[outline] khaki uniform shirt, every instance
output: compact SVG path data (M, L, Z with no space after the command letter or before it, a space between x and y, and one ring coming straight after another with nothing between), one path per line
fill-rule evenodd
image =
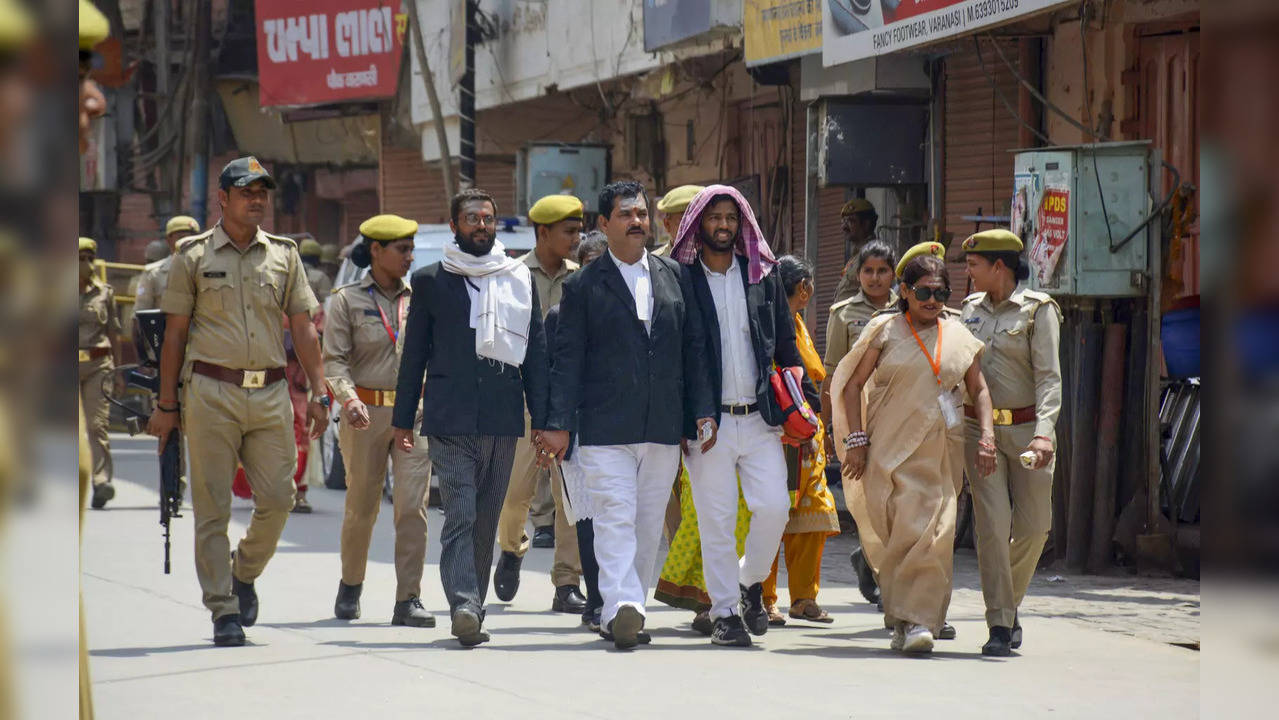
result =
M411 291L410 286L402 280L400 290L390 295L381 290L369 272L362 281L340 287L333 294L326 317L326 329L323 339L324 361L328 384L339 407L356 396L355 385L375 390L394 390L396 386L402 345L401 330L406 319ZM393 343L382 321L383 313L398 339Z
M839 362L850 350L873 315L882 310L870 302L860 289L855 294L832 305L829 315L826 336L826 351L823 360L828 376L832 375ZM890 292L889 307L896 303L898 298L895 290Z
M1035 435L1053 439L1055 425L1061 406L1062 387L1059 352L1061 312L1049 295L1018 286L1009 298L995 308L985 292L975 293L964 299L962 317L966 327L987 346L981 357L982 370L990 390L993 406L998 409L1015 409L1030 406L1036 407Z
M80 294L80 310L78 322L78 349L110 348L112 337L118 337L121 330L113 289L95 278L91 282L87 290Z
M146 265L143 272L139 277L138 287L136 291L134 311L154 309L158 307L166 289L173 256L171 255L158 261Z
M312 311L318 304L307 282L301 259L292 240L268 234L260 229L243 253L236 247L219 224L210 230L182 241L174 254L167 287L160 306L166 314L186 315L191 318L186 355L186 364L199 360L235 369L260 370L286 366L282 313L289 316Z
M536 284L543 320L552 307L560 303L562 296L562 285L569 275L580 268L578 263L566 259L560 270L554 277L550 276L545 272L534 251L531 251L519 259L530 268L532 277Z
M323 303L327 297L331 294L332 288L332 281L327 274L317 267L310 266L304 264L308 283L318 302Z

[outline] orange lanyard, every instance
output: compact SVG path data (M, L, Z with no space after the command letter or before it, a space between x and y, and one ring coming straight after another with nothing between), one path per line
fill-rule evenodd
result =
M403 321L403 302L405 297L402 293L397 299L396 304L396 329L392 328L386 315L381 306L377 301L373 287L368 287L367 290L377 309L382 323L393 345L397 345L398 339L398 330Z
M909 313L904 313L913 336L929 363L940 387L941 386L940 371L941 363L942 329L939 317L937 323L937 337L935 351L935 358L930 355L915 329Z

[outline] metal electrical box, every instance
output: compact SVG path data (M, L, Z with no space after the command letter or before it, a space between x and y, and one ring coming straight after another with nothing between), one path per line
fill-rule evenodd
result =
M1016 151L1013 201L1011 205L1011 230L1023 240L1030 267L1029 287L1056 295L1098 297L1135 297L1147 294L1150 279L1149 248L1160 228L1157 218L1134 233L1147 219L1158 201L1154 196L1161 165L1158 151L1147 142L1122 142Z
M523 216L539 198L554 194L569 194L581 199L587 212L595 212L599 193L609 180L610 155L608 146L548 143L526 145L517 155L517 211Z

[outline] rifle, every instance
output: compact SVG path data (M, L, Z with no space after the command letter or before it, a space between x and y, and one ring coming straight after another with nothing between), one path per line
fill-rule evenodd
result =
M155 309L135 312L134 342L141 363L121 366L115 371L126 373L126 384L150 392L153 402L159 395L159 357L164 335L165 317L162 311ZM171 522L173 518L179 518L184 492L182 477L182 450L181 433L175 429L164 441L160 457L159 507L160 511L160 523L164 529L164 574L170 574ZM123 410L129 434L135 436L143 432L149 416L107 394L108 401Z

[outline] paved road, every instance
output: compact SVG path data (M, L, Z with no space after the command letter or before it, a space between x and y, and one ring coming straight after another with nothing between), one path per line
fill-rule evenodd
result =
M985 634L971 554L960 555L951 618L960 635L927 658L908 658L891 652L879 617L846 580L848 538L828 544L822 601L837 621L828 626L799 623L771 631L749 650L716 648L688 629L690 614L658 605L650 614L653 645L622 653L582 629L575 616L551 613L550 550L532 550L524 565L521 592L511 604L491 603L487 623L493 642L465 651L448 635L445 603L438 582L438 535L443 516L432 508L424 603L440 622L436 630L389 626L394 584L389 505L379 517L363 602L363 619L349 624L332 618L343 493L317 488L310 495L315 514L290 518L277 554L258 583L262 613L244 648L215 648L193 570L191 513L175 523L173 574L162 575L153 441L113 437L118 494L106 511L88 513L83 536L83 581L96 707L100 718L324 718L426 715L435 717L580 718L727 717L738 718L1043 717L1196 717L1199 712L1199 653L1090 624L1079 603L1104 600L1077 601L1059 615L1026 616L1026 645L1018 658L986 660L978 653ZM232 522L232 539L242 535L252 504L237 499Z

